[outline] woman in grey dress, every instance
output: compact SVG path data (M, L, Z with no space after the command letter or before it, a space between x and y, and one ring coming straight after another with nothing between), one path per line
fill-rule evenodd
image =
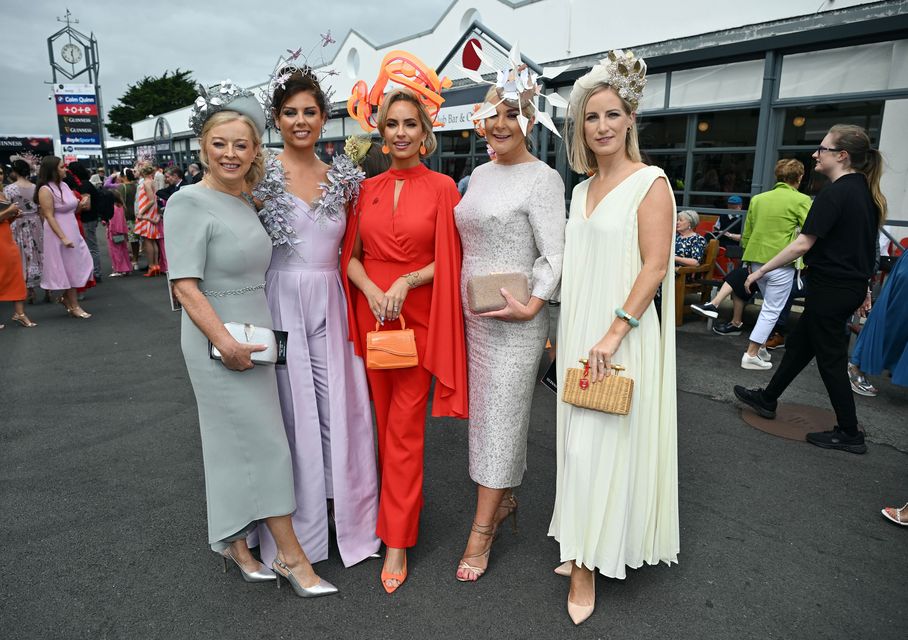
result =
M470 418L469 429L469 474L478 486L476 510L468 542L456 573L459 581L475 581L485 572L497 526L511 514L516 525L517 502L512 489L520 484L526 467L527 432L536 373L549 330L545 303L554 295L560 279L565 227L564 186L558 173L531 155L519 117L520 111L533 117L533 106L530 99L501 101L501 90L492 86L485 102L499 103L494 114L483 121L487 141L496 154L496 160L474 169L466 195L454 210L463 248L462 279L468 358ZM523 273L529 280L530 301L524 305L505 290L501 290L507 305L501 310L479 314L470 312L466 291L471 278L496 273ZM533 120L522 123L529 130Z
M265 113L252 95L224 82L218 90L219 103L210 103L204 93L199 99L191 122L200 136L201 158L210 171L200 183L180 190L169 201L165 223L170 261L169 278L182 308L181 345L198 406L208 510L209 543L215 551L236 564L248 583L286 578L299 596L311 597L336 593L336 588L316 575L295 535L290 516L296 507L290 453L281 415L274 366L252 364L251 354L266 347L237 342L222 325L229 321L272 327L264 290L265 272L271 260L271 242L261 225L247 192L263 175L262 135ZM259 521L264 521L277 544L277 558L269 571L251 555L245 539ZM222 353L221 361L209 358L209 341Z

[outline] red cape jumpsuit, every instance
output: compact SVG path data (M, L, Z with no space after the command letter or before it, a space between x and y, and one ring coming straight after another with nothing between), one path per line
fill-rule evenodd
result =
M346 272L358 231L362 244L362 263L369 278L384 291L399 277L435 262L434 281L410 290L400 310L408 328L414 329L419 361L417 367L393 370L366 370L376 416L379 455L380 497L376 534L391 548L406 548L417 544L419 515L423 502L423 458L426 409L433 375L436 379L431 415L468 418L467 372L463 321L460 294L461 247L452 212L460 197L452 179L420 165L404 170L391 169L363 182L357 206L348 227L341 260L348 301L350 336L359 355L363 356L366 333L375 329L376 321L365 296L349 282ZM403 181L396 211L392 208L396 181ZM399 328L399 322L385 322L384 330Z

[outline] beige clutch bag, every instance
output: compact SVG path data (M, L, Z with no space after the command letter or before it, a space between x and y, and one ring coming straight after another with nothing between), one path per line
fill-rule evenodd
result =
M593 385L589 380L589 366L587 360L581 359L584 369L570 368L566 369L563 394L563 401L576 406L612 414L627 415L630 409L634 383L633 379L617 375L625 369L620 365L611 364L616 373Z
M501 310L506 306L506 299L500 294L500 289L504 288L517 300L523 304L528 304L530 297L528 279L524 273L497 273L483 276L472 277L467 284L467 290L468 306L473 313L482 313Z

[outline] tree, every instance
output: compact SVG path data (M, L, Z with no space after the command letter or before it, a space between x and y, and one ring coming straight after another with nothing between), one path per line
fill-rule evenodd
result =
M183 71L178 68L174 72L165 71L161 77L145 77L133 85L129 85L127 91L120 97L119 104L114 105L108 113L107 129L111 135L132 139L132 131L131 124L152 115L160 114L190 105L195 99L197 95L194 82L191 76L192 71Z

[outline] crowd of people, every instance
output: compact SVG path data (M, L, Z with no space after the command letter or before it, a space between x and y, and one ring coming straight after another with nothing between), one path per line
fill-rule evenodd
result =
M385 552L379 582L390 595L408 580L407 551L419 542L426 412L468 420L469 472L477 491L462 555L452 550L453 576L474 583L488 573L492 547L508 518L516 525L536 371L549 334L547 303L560 298L555 502L548 532L559 544L558 574L568 577L567 613L579 625L594 612L596 573L624 580L627 567L676 563L679 550L677 427L673 268L700 264L706 247L695 210L676 211L670 183L661 169L641 162L635 114L645 85L646 62L619 50L576 81L569 97L565 142L571 169L591 177L575 186L566 218L561 177L530 152L530 129L543 114L535 112L536 79L526 67L502 69L476 117L495 160L475 168L463 189L422 162L437 148L433 131L442 84L433 72L384 94L378 105L354 92L348 107L377 142L354 141L328 165L314 151L330 111L324 80L301 61L281 59L269 79L265 103L227 81L195 102L190 123L199 137L202 171L163 170L143 161L110 177L44 157L32 185L28 164L17 159L0 218L3 259L0 269L0 299L14 302L14 321L31 327L24 305L38 287L59 292L70 316L91 317L79 305L78 290L101 281L95 227L105 225L114 278L135 273L140 249L147 261L146 277L166 274L182 310L181 347L198 407L208 515L208 544L248 582L287 582L299 597L331 596L339 589L318 575L312 564L327 559L332 528L345 567ZM765 299L741 367L769 369L767 344L798 283L801 256L811 270L805 310L767 389L735 388L736 397L762 415L774 418L777 400L804 366L816 356L838 420L834 429L808 438L816 445L856 452L866 449L850 392L845 320L856 309L870 310L867 284L874 271L874 242L887 210L879 190L879 155L859 127L835 126L815 154L818 169L833 181L814 203L797 191L805 167L793 159L777 163L775 188L752 200L740 239L748 266L697 312L716 318L724 296L746 301L756 284ZM905 311L893 302L908 283L904 258L894 269L852 357L852 378L891 369L902 384L908 365L889 357L906 332L876 318ZM580 390L606 389L621 373L635 382L625 410L566 402L567 380L578 380ZM261 145L269 125L281 134L283 150L270 156ZM491 276L495 308L477 307L476 290ZM525 287L493 285L502 273ZM905 518L897 508L882 513L900 525ZM736 242L730 224L717 233Z
M813 155L816 170L831 182L814 200L799 191L806 168L796 159L780 159L775 166L776 183L772 189L752 197L739 243L743 249L742 265L731 268L709 302L689 305L696 313L714 320L719 317L721 303L731 296L734 304L731 321L711 328L718 335L739 335L743 330L743 310L759 291L763 301L740 364L743 369L772 370L771 351L787 346L785 356L766 390L735 386L735 396L765 418L775 418L777 399L798 374L814 357L838 420L831 431L808 434L807 441L819 446L865 453L864 434L859 430L852 393L874 397L878 390L867 380L867 372L891 371L894 384L905 385L908 306L891 303L893 291L899 290L905 263L900 246L890 274L878 298L883 305L872 313L872 285L880 266L881 253L890 242L880 230L886 220L887 204L879 186L883 163L865 131L856 125L837 125L831 128ZM706 239L691 230L696 224L696 212L680 212L675 247L677 265L701 262ZM797 298L804 298L804 310L793 335L785 337L791 307ZM850 329L860 334L850 359L848 355ZM854 316L868 319L864 327L848 322ZM682 220L687 214L694 223Z
M88 319L93 315L80 307L84 292L102 282L98 232L105 237L112 268L109 278L127 276L139 270L140 255L144 254L148 264L144 276L165 275L167 269L161 214L168 200L180 187L201 179L199 168L193 163L186 174L177 166L161 167L144 158L133 167L123 167L109 176L102 165L92 172L80 161L65 163L57 156L36 157L27 155L13 157L9 166L0 169L0 300L13 303L12 322L27 328L38 327L27 315L26 306L40 301L61 303L72 318Z

